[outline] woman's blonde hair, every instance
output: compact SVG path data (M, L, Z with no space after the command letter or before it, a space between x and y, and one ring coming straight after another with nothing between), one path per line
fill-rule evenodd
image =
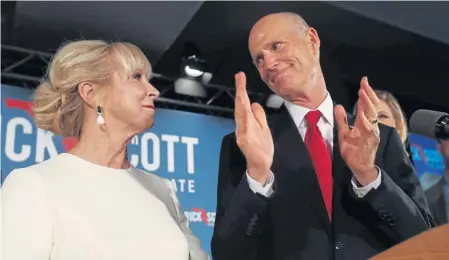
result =
M148 60L140 49L132 44L119 42L113 43L97 40L81 40L64 44L57 52L48 66L46 74L41 83L37 88L34 95L34 119L37 126L42 129L51 131L56 134L66 137L80 137L84 115L84 106L83 101L78 92L78 85L83 82L89 82L103 87L110 83L114 74L118 72L120 76L130 77L137 70L141 70L149 76L151 68Z
M375 92L378 98L386 103L390 108L392 112L394 120L395 120L396 124L396 128L403 142L407 139L408 133L407 123L405 115L396 98L389 92L381 90L375 90ZM353 108L353 114L356 115L357 113L357 103L356 103Z
M407 123L405 115L396 98L389 92L381 90L375 90L375 92L378 98L386 103L390 108L392 112L394 119L396 123L396 128L403 142L407 139L408 133Z

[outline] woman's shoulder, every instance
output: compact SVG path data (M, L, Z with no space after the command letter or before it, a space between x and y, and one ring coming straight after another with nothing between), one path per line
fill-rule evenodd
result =
M49 159L49 160L26 167L14 169L6 176L1 188L2 189L2 193L5 197L10 198L24 197L31 196L29 197L37 196L45 193L48 187L48 174L54 172L52 169L53 167L53 159Z
M168 189L171 191L173 188L171 181L165 178L159 176L155 174L133 167L132 170L133 174L141 180L143 180L151 184L151 186L157 186L160 188Z
M4 185L6 185L11 181L15 182L13 183L19 182L32 181L36 182L41 181L45 179L45 175L51 174L57 172L54 170L63 167L64 163L64 155L60 154L60 155L53 157L42 162L41 162L25 167L13 169L5 178Z
M156 175L133 167L131 172L134 177L144 188L150 192L165 204L174 218L177 219L178 217L177 209L179 202L177 198L175 188L169 180Z

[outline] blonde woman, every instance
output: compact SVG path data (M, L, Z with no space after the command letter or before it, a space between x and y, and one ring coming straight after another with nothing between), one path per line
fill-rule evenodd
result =
M2 260L119 260L130 259L137 260L160 259L169 260L208 259L199 242L190 230L175 193L169 181L134 168L127 159L126 147L132 137L152 127L155 113L154 101L160 93L148 82L151 72L151 65L139 48L129 43L108 43L101 41L79 41L66 44L57 52L49 66L46 77L38 87L34 97L35 121L38 127L65 136L79 137L79 143L70 151L33 166L15 170L9 174L2 188Z
M378 113L379 121L384 124L396 128L404 144L407 139L408 133L407 126L407 122L404 114L397 100L391 93L386 91L376 90L375 92L380 101L380 108Z

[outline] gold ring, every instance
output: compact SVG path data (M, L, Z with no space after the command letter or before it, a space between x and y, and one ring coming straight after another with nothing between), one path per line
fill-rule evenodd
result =
M374 120L369 121L372 123L370 124L374 124L378 123L378 118L377 118Z

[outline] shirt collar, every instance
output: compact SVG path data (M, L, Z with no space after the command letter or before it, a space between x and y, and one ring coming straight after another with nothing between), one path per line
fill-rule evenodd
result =
M330 93L327 93L325 100L320 104L316 110L320 111L324 120L328 123L333 127L334 125L334 107L332 99L330 95ZM306 115L311 109L299 106L287 101L284 102L284 103L287 109L292 117L294 121L296 126L299 127L302 123Z

